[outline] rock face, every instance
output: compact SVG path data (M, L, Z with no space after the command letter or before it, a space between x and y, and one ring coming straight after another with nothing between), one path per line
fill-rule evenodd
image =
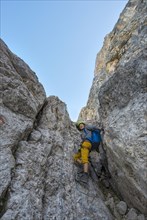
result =
M33 128L33 126L36 116L42 107L45 100L45 94L44 90L42 86L38 81L37 77L29 67L19 58L11 52L1 39L0 42L0 138L0 176L0 196L2 200L5 196L9 186L11 182L12 174L12 169L14 169L16 165L15 162L15 152L17 149L19 141L26 139Z
M145 91L145 84L146 62L145 51L146 31L145 27L146 7L146 1L142 0L130 0L122 13L114 29L106 38L102 49L97 57L93 84L91 89L87 106L82 110L80 115L83 119L102 123L105 130L104 141L108 159L109 167L112 177L110 182L115 191L105 188L98 178L97 163L100 158L96 152L91 152L91 157L93 166L90 167L90 175L87 187L84 187L75 181L75 175L77 171L77 167L73 164L73 153L79 148L80 136L74 124L70 119L64 103L57 97L53 96L46 98L44 90L33 71L19 58L10 51L3 41L0 41L0 127L0 216L2 220L76 220L114 220L146 219L142 213L146 213L146 181L145 177L146 173L145 125L145 112L146 108ZM115 195L114 191L121 197L119 198Z
M66 105L56 97L53 96L46 98L44 90L42 86L38 81L37 77L27 65L10 51L2 40L0 50L1 58L0 73L1 81L0 124L1 129L0 134L1 138L0 149L0 216L2 220L39 220L46 219L69 220L80 219L95 220L99 219L112 220L113 217L104 202L104 196L97 184L98 178L95 182L90 178L88 188L84 188L75 181L75 174L77 169L73 164L73 152L78 149L80 140L79 133L70 119L66 109Z
M97 56L95 70L95 74L88 101L87 106L82 109L79 118L92 121L94 120L101 121L105 130L104 142L105 142L109 166L113 181L112 185L127 203L127 204L136 208L142 212L147 213L146 204L147 206L147 180L146 175L147 171L146 164L147 159L146 154L146 106L146 82L147 62L146 49L147 31L145 23L147 18L146 12L147 10L147 2L144 0L130 0L121 15L112 32L105 38L104 45L102 49Z

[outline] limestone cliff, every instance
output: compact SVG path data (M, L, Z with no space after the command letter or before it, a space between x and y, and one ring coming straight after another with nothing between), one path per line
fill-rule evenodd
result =
M96 153L91 153L91 160L94 166L90 168L90 176L88 186L86 189L74 180L77 168L73 163L72 155L79 148L80 136L74 124L70 119L65 104L59 98L54 96L46 97L44 90L36 75L25 62L11 52L2 40L0 40L0 135L0 216L1 220L100 220L145 220L145 216L140 213L146 213L146 181L145 176L146 169L145 165L146 161L145 136L145 119L144 114L146 105L145 100L145 75L146 71L145 52L146 31L145 27L146 7L146 1L130 0L122 13L114 29L106 38L102 49L97 57L93 84L91 89L87 106L81 113L81 117L87 120L97 123L101 121L105 130L104 141L108 159L109 167L112 177L109 181L110 189L106 189L104 179L97 178L97 164L100 156Z
M146 54L147 38L147 30L146 26L147 20L147 1L143 0L130 0L121 14L119 19L111 33L106 36L103 47L97 55L95 69L95 73L87 104L82 110L79 117L85 120L96 121L94 120L101 121L105 130L104 140L106 145L107 154L109 165L109 169L112 175L113 181L113 186L121 195L127 203L145 213L147 212L147 180L146 176L147 170L146 165L147 159L146 140L146 110L147 106L146 101L146 88L147 58Z
M119 19L111 33L106 36L104 42L103 46L101 50L97 55L95 66L93 83L90 91L88 101L86 107L83 108L80 113L79 118L83 118L85 120L99 120L99 115L98 111L99 105L99 101L98 97L99 91L102 85L114 74L118 67L125 67L126 64L131 62L131 60L139 58L139 54L145 53L146 47L146 0L130 0L123 11L120 15Z
M35 74L24 62L10 51L3 41L0 41L0 83L1 98L0 107L0 164L0 216L2 220L40 220L44 219L49 220L58 219L56 220L99 219L111 220L114 218L104 202L104 196L97 184L97 178L95 182L90 179L89 184L89 190L82 187L75 181L75 176L77 168L73 165L73 151L78 149L80 140L79 133L70 119L66 109L66 105L56 97L52 96L47 99L44 91Z

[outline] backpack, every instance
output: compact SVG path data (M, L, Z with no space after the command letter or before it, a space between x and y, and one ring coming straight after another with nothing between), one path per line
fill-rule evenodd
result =
M100 133L100 130L93 130L92 133L91 138L91 142L94 143L100 143L102 140Z
M102 140L100 132L100 130L92 130L91 133L91 137L87 139L93 144L96 143L100 143Z

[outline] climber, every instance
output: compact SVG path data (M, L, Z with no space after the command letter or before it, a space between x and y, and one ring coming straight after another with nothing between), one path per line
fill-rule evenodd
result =
M92 125L87 125L82 121L78 121L76 124L77 129L81 132L81 137L82 141L81 146L77 153L73 156L75 162L82 165L83 163L83 167L82 172L78 173L76 180L83 183L87 183L88 182L88 178L89 158L89 154L91 150L96 150L100 153L101 159L102 167L105 167L105 171L108 172L106 155L103 147L101 135L100 133L104 130Z

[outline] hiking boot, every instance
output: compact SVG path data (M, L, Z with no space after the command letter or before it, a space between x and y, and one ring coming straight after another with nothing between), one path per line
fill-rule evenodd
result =
M77 174L79 174L83 172L83 164L77 163L79 162L74 162L74 164L77 168Z
M79 173L77 176L76 180L79 182L84 183L88 183L88 179L89 177L88 173L82 172L83 173Z

